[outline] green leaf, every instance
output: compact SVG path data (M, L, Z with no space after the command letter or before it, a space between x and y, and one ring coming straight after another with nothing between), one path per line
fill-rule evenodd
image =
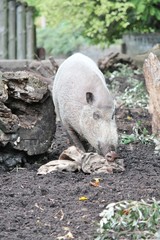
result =
M159 227L160 219L160 202L157 202L154 198L153 203L150 204L142 200L138 202L139 201L123 201L112 204L111 203L111 208L114 208L114 216L113 216L108 219L105 213L103 217L100 222L106 222L106 224L100 224L100 229L98 229L98 232L102 234L100 235L100 239L111 239L110 237L112 236L112 239L120 239L122 237L126 239L155 239L154 237ZM107 213L110 208L108 205L105 210L103 212L107 211ZM106 221L104 220L107 219Z
M159 0L123 0L119 1L113 0L91 0L93 1L85 0L53 0L25 0L30 4L36 7L40 16L45 16L48 27L55 29L57 27L63 22L67 21L71 28L74 35L75 29L79 31L79 36L89 37L91 42L95 44L105 45L110 44L121 38L124 33L136 31L141 32L159 31L160 17L159 4ZM60 43L63 40L64 39L59 38ZM72 45L72 41L68 44Z

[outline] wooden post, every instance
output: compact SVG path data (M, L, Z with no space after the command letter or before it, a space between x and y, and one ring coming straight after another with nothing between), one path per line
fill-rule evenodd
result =
M6 59L7 57L7 41L8 43L7 38L7 13L8 1L6 0L0 0L0 59Z
M16 59L16 5L15 0L9 0L8 5L8 58L11 59Z
M17 21L17 59L25 59L26 57L26 24L25 9L25 5L20 3L19 2L16 9Z
M26 51L27 59L33 59L34 57L34 25L33 14L34 8L32 7L27 7L26 12Z
M160 62L157 57L156 55L151 52L148 57L145 61L143 66L143 70L145 78L146 85L149 95L149 112L151 113L152 117L152 130L153 134L156 134L160 139Z
M34 23L34 59L38 58L37 57L36 53L37 55L37 37L36 30L36 26Z

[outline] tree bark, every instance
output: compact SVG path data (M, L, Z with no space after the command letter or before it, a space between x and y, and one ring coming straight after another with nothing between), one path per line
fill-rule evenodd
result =
M151 52L148 57L145 61L143 67L144 74L145 78L146 85L149 95L149 112L151 113L152 117L152 132L158 136L159 138L160 136L160 63L156 55L155 55Z
M24 71L19 71L15 72L0 72L0 147L3 148L10 146L10 149L17 150L31 156L45 153L51 145L54 135L56 127L55 120L55 116L54 107L50 93L47 83L40 78L36 73Z

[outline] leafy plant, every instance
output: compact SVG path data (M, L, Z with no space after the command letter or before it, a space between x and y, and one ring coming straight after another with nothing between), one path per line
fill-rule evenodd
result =
M160 13L159 9L160 5L159 0L123 0L119 1L115 0L91 0L93 1L85 0L53 0L25 0L30 4L35 6L41 14L46 17L46 19L48 26L55 28L62 22L68 21L72 29L72 34L78 29L81 35L91 39L92 43L97 44L106 45L106 43L110 44L121 38L124 33L134 32L138 32L142 33L159 31L160 17Z
M110 83L108 87L114 92L118 92L121 83L118 81L114 79L117 78L124 78L124 81L126 81L126 85L129 85L125 88L124 92L120 93L117 97L117 101L119 101L123 104L130 108L133 107L141 107L146 108L148 104L148 94L145 87L144 82L137 79L137 76L142 74L141 70L140 69L136 69L134 70L129 66L128 65L119 63L118 65L117 63L117 70L116 70L112 72L106 71L105 73L105 77L110 80L109 81Z
M69 55L73 53L76 50L84 43L87 43L87 39L86 41L82 36L81 37L78 31L75 31L73 35L73 33L68 22L64 22L58 25L57 28L52 28L46 27L48 28L37 29L37 45L45 48L47 54L50 55L56 56L61 54L65 55Z
M143 123L141 121L137 121L134 127L133 128L133 132L135 136L137 139L138 140L144 144L148 143L152 141L153 141L154 136L153 135L149 135L149 134L148 130L144 127L143 128Z
M121 137L121 141L120 139L121 144L125 144L126 145L130 143L136 142L137 140L135 135L133 134L128 135L130 134L122 134Z
M148 95L145 88L144 89L144 84L143 82L132 78L132 83L133 87L127 87L124 92L120 97L122 101L126 106L131 107L147 107L148 101Z
M141 70L139 69L133 70L129 65L120 63L116 63L115 66L116 70L112 71L114 72L108 71L104 72L105 77L108 78L109 78L110 81L116 77L128 77L130 78L134 76L134 74L141 74Z
M158 238L159 233L158 231L160 228L160 202L153 199L151 203L148 203L143 200L139 201L123 201L109 204L103 211L100 215L101 219L99 224L98 235L96 240L110 240L114 239L119 240L123 239L128 240L133 239L131 240L154 239Z
M144 127L143 126L142 122L141 121L137 121L134 127L133 128L133 133L129 135L130 134L122 134L121 137L121 141L120 139L121 144L127 144L136 142L140 142L139 141L144 144L148 144L153 141L154 137L153 135L149 135L149 134L148 130Z

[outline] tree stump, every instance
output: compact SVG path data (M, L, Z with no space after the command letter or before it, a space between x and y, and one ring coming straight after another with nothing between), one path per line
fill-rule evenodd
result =
M145 61L143 66L143 70L145 78L146 85L149 95L149 112L151 113L152 117L152 132L155 134L159 137L160 137L160 63L156 55L155 55L151 52L148 57Z
M12 167L18 162L22 162L24 157L37 155L45 153L51 145L54 135L56 127L55 120L55 114L53 102L49 91L47 82L43 81L42 78L35 73L27 71L14 71L10 72L0 72L0 153L0 163ZM15 152L17 155L17 161L14 157Z

